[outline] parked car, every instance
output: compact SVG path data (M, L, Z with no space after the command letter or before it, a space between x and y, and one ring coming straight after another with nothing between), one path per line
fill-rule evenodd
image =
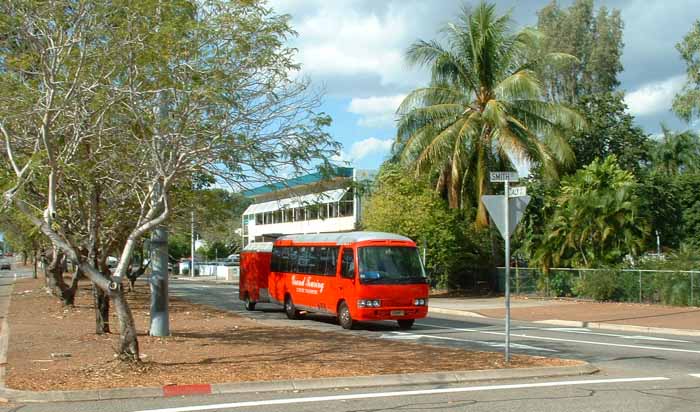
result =
M11 264L9 260L9 259L4 258L0 257L0 270L11 270Z

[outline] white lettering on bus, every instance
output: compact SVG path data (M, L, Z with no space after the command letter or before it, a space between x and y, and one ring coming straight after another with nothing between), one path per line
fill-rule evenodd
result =
M304 287L306 288L297 288L296 290L301 293L317 294L322 293L325 286L324 282L320 282L312 280L310 276L306 276L302 279L297 279L295 274L291 279L292 286L297 286Z

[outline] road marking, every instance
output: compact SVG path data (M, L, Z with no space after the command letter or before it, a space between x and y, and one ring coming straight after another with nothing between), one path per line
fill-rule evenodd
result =
M492 347L502 348L506 345L501 342L491 342L457 338L433 335L417 334L402 332L392 332L392 334L384 334L380 337L387 339L408 340L417 340L423 338L433 339L454 341L474 343ZM511 343L512 348L527 350L551 352L559 352L556 350L515 343Z
M501 390L539 388L584 385L619 383L646 382L655 381L666 381L670 378L662 377L646 377L641 378L599 379L567 381L543 382L536 383L518 384L492 385L450 388L402 391L352 394L342 395L292 398L257 401L237 402L206 405L199 405L134 411L138 412L184 412L203 411L219 409L229 409L260 406L281 405L352 400L397 397L430 395L443 394Z
M612 337L624 339L644 340L657 341L669 342L686 343L690 343L690 341L657 337L652 336L634 335L623 335L610 333L594 332L589 329L585 328L578 329L576 328L530 328L532 329L544 331L551 331L567 333L572 333L593 335L600 336Z
M650 346L623 344L602 342L557 338L531 335L519 334L511 333L511 337L520 337L530 339L564 342L578 343L594 345L630 348L638 349L664 351L690 353L700 354L700 351L696 350L673 348ZM458 328L424 324L418 324L424 326L443 329L466 332L473 332L485 334L504 336L504 332L485 331L476 329Z
M700 374L689 374L689 376L697 378L700 378Z

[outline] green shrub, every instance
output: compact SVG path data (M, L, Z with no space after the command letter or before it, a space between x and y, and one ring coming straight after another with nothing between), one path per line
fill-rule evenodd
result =
M603 301L619 300L624 294L621 287L619 271L615 270L605 270L601 271L588 272L578 285L575 290L578 296L591 298L596 300Z

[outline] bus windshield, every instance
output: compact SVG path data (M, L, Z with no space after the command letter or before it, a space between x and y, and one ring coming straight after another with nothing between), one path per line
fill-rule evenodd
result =
M426 276L419 258L417 249L413 247L396 247L371 246L358 248L359 270L360 282L364 284L391 284L426 283Z

